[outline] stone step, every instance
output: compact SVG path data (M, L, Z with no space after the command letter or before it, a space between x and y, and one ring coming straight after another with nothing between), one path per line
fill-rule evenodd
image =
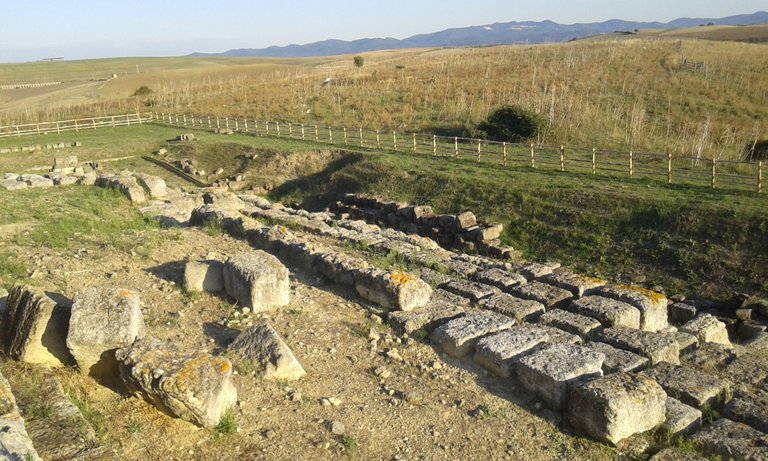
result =
M522 275L497 268L493 268L479 272L474 276L474 280L480 283L496 287L504 291L508 290L510 288L527 283L527 280Z
M541 324L555 327L567 332L581 336L583 338L589 337L594 332L602 327L599 321L592 318L559 309L552 309L547 311L538 318L537 322Z
M722 418L692 435L692 439L703 452L710 456L718 456L723 460L746 461L759 461L768 460L768 435L745 424Z
M513 375L517 359L534 350L538 346L546 342L550 338L547 334L534 326L522 325L512 327L511 329L482 338L477 344L474 359L476 363L503 378L507 378Z
M441 347L444 352L453 357L461 358L473 352L477 343L482 337L511 328L515 323L514 319L493 312L481 311L470 311L464 316L451 320L435 329L430 336L431 341Z
M573 301L570 305L568 309L578 314L584 315L596 319L603 325L607 327L623 327L636 329L640 329L640 311L636 308L624 302L600 296L587 296Z
M519 323L534 320L545 311L544 305L537 301L521 299L505 293L500 293L480 300L479 305L483 308L514 318Z
M679 346L674 337L668 334L617 327L597 331L594 336L594 339L608 344L617 348L624 349L638 354L648 358L654 364L664 361L679 365Z
M747 424L755 429L768 434L768 391L757 389L744 388L735 392L734 398L726 405L723 412L725 416L735 421Z
M580 275L564 269L557 269L552 273L539 278L539 281L568 290L577 298L582 297L586 291L605 285L605 281L596 278Z
M585 345L593 350L603 353L605 357L603 364L603 370L606 375L621 372L633 372L645 368L649 362L647 358L625 350L615 348L607 344L599 342L590 342Z
M668 317L667 310L668 300L663 294L655 292L639 287L627 285L608 285L588 290L585 295L598 295L624 302L633 306L640 310L641 314L640 325L641 329L647 331L657 331L664 330L668 325Z
M701 408L707 405L713 408L719 408L725 399L729 397L731 385L727 380L717 378L703 372L668 363L662 362L640 373L657 381L669 394L683 402L696 408Z
M478 302L479 300L501 293L499 289L493 286L487 285L481 283L458 280L453 280L441 286L445 290L455 294L469 299L474 302Z
M465 315L465 307L439 299L432 299L425 307L411 311L393 311L389 313L387 319L389 324L395 332L401 335L411 335L418 331L428 334L438 327L454 319Z
M512 295L524 299L534 300L543 304L547 310L558 307L563 307L567 305L573 297L572 293L566 290L540 282L535 281L524 285L513 287L507 292Z
M690 434L701 428L702 418L702 412L699 410L683 403L672 397L667 397L666 406L666 416L665 421L662 427L666 433L673 438Z

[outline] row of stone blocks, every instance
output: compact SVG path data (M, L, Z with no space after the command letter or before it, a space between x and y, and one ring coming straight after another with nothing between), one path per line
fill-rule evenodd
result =
M11 359L47 368L75 366L82 372L100 380L119 376L129 390L169 414L206 427L215 427L223 414L236 403L237 394L231 379L233 367L228 358L183 350L177 345L146 336L139 297L135 292L114 288L91 288L77 294L72 303L54 301L45 291L25 286L16 286L9 292L0 321L0 349ZM232 356L250 370L260 370L266 379L298 379L306 373L278 334L268 324L260 323L242 333L228 348Z
M81 142L76 141L76 142L67 143L61 142L57 143L41 144L37 144L19 147L4 148L0 148L0 154L14 153L21 152L32 152L36 151L41 150L61 149L69 147L78 147L83 146Z

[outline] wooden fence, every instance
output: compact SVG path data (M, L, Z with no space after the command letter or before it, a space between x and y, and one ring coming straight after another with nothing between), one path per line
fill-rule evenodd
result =
M129 126L137 124L150 123L153 119L153 113L135 113L133 114L128 114L90 118L26 124L5 126L0 126L0 138L17 137L35 135L40 135L73 131L88 130L107 127Z
M283 138L340 146L411 153L417 155L425 155L469 159L479 162L491 162L505 168L516 169L526 168L622 178L645 179L653 181L726 190L763 192L763 162L730 161L683 156L674 156L670 153L628 152L590 148L517 144L468 138L439 136L430 134L404 133L388 130L367 130L250 119L163 113L155 115L153 122L177 127L213 131L228 130L260 136Z

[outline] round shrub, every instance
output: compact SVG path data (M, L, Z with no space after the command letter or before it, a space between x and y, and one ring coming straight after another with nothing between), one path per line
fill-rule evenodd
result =
M746 160L751 161L768 161L768 140L760 140L753 144L751 143L747 146L745 150L745 154Z
M480 123L477 127L480 132L484 133L487 138L492 140L512 142L520 142L528 140L536 136L540 129L542 124L541 119L536 115L522 108L513 106L507 106L499 109L490 114L486 121Z

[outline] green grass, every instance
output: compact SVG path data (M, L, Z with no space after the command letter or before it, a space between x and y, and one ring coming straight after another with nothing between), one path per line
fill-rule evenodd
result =
M215 428L216 433L222 436L228 436L237 433L237 423L234 411L230 409L222 416L219 423Z
M340 438L340 442L344 448L345 452L349 455L352 456L356 454L358 449L357 442L353 437L349 436L343 436Z

